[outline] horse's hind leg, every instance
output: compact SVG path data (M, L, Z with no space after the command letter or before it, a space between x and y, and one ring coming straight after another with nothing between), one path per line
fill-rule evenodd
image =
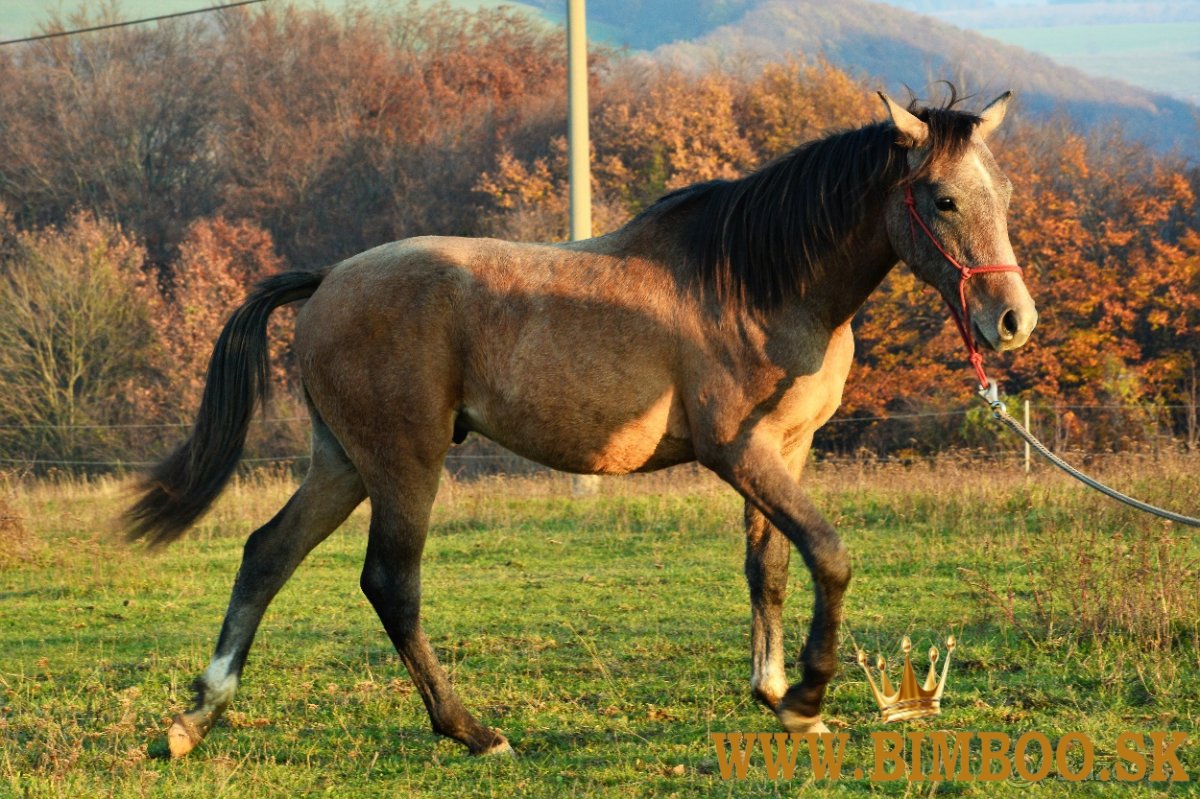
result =
M748 500L745 507L746 546L745 569L751 604L751 688L756 699L774 712L788 688L784 662L782 609L787 589L791 544Z
M255 531L246 542L242 561L213 658L204 673L195 681L196 700L192 709L175 717L167 736L172 757L184 756L202 740L232 699L250 648L266 608L306 555L344 521L365 496L362 482L340 446L320 421L314 419L312 464L301 486L275 518Z
M785 672L784 641L782 626L782 608L786 596L791 545L787 537L748 499L745 505L746 550L745 569L751 603L751 688L756 699L798 729L808 732L822 732L827 730L821 721L811 720L812 714L798 721L784 700L789 688ZM797 480L809 453L810 440L785 457L793 480Z
M482 725L466 710L437 659L420 625L420 561L426 537L430 513L436 493L441 461L440 457L427 459L406 459L402 466L389 468L387 484L378 489L371 484L372 519L361 587L375 609L421 696L435 732L460 741L473 754L508 753L512 749L503 735Z

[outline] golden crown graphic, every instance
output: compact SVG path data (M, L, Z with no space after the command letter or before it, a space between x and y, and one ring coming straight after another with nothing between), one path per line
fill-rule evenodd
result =
M881 655L876 661L881 687L877 686L866 663L868 655L860 649L857 654L857 661L866 674L885 722L891 722L936 716L940 713L940 704L949 667L950 655L957 645L953 635L946 640L947 654L939 680L935 668L939 653L937 647L931 647L929 651L930 666L924 685L919 685L911 663L910 654L912 647L910 639L906 635L902 641L901 648L904 654L904 667L899 690L894 689L885 672L886 662Z

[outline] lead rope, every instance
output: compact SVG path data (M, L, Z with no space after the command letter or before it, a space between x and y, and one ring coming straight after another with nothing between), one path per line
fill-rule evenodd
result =
M1200 519L1195 518L1157 507L1128 496L1098 481L1075 468L1052 452L1008 413L1006 408L998 397L997 385L993 382L990 388L980 388L978 393L991 408L994 418L1008 427L1027 442L1041 455L1058 468L1090 487L1114 499L1139 510L1179 523L1200 528Z
M1005 271L1022 272L1018 265L992 265L969 267L962 265L947 252L917 212L911 186L906 185L904 201L909 213L910 230L915 244L918 225L947 262L957 269L961 275L958 287L960 308L956 308L948 299L947 303L968 353L968 358L979 379L978 395L991 407L994 418L1006 426L1027 442L1043 457L1055 466L1086 485L1116 500L1136 509L1185 525L1200 527L1200 519L1187 516L1146 503L1119 492L1080 471L1056 455L1011 416L999 398L997 383L989 381L983 368L983 356L976 347L970 327L969 309L965 295L966 282L973 274Z

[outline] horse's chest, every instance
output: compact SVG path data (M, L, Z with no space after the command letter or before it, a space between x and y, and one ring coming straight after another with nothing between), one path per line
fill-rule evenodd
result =
M783 433L785 439L810 434L831 418L841 403L843 390L853 359L853 340L849 326L845 325L833 334L816 370L775 379L774 396L762 401L759 408L763 421Z

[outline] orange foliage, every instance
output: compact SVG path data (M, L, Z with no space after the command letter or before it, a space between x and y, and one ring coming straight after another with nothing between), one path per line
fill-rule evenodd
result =
M562 240L567 234L564 59L561 32L510 10L469 12L409 3L396 12L330 11L283 6L222 15L223 27L184 24L106 32L0 54L1 184L0 271L28 241L52 243L54 228L86 233L78 219L111 219L148 251L146 268L131 271L129 281L149 315L160 381L141 373L126 376L128 405L111 409L110 419L184 419L195 408L212 343L230 311L262 275L290 267L323 265L390 239L426 233L493 235L530 240ZM1200 214L1195 203L1200 172L1117 136L1084 137L1059 120L1007 125L992 148L1015 186L1009 233L1042 317L1032 343L1012 356L988 356L988 369L1010 392L1047 402L1183 404L1193 411L1174 415L1176 430L1200 442L1195 410L1200 396ZM811 138L880 117L871 87L822 61L797 60L739 71L713 68L696 74L594 48L592 58L593 219L596 234L614 229L668 190L698 181L736 177ZM972 378L942 301L901 266L882 285L855 321L858 357L846 389L843 416L962 407L971 395ZM289 366L285 316L272 332L277 380L284 383ZM1085 421L1062 416L1061 438L1086 435Z
M153 320L155 331L169 359L170 400L166 405L189 419L198 407L209 356L214 342L232 311L242 303L256 282L283 269L282 261L275 252L270 234L249 222L232 222L217 218L194 222L186 232L169 286L165 286L166 306ZM286 384L289 362L287 346L292 311L281 311L272 316L270 334L273 378L276 385Z

